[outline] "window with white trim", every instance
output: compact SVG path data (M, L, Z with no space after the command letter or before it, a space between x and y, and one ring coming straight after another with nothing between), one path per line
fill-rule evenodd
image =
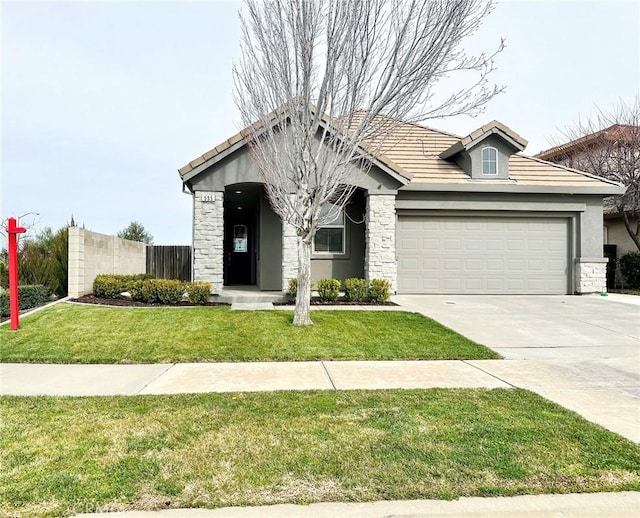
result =
M490 147L484 147L482 150L482 175L498 175L497 154L496 148Z
M335 220L328 224L324 225L317 230L313 243L313 253L318 254L345 254L345 221L344 210L340 211ZM335 207L329 203L321 207L320 216L324 216Z

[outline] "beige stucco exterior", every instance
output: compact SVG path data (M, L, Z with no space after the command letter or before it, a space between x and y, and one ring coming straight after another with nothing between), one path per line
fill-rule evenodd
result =
M604 243L618 246L617 247L617 257L619 258L629 252L638 252L639 250L629 235L621 218L619 217L610 217L604 219ZM637 219L631 219L632 226L638 225Z

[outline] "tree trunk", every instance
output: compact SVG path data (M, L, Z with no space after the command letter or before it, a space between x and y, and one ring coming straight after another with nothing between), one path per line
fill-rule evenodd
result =
M294 314L293 325L306 326L313 325L310 315L311 281L311 241L307 242L302 236L298 236L298 264L299 268L297 289L296 302Z

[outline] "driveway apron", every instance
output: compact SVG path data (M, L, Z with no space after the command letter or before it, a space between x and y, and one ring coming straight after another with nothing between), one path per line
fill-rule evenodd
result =
M640 442L640 308L635 298L584 296L397 296L393 299L406 309L419 312L436 320L469 338L490 347L504 356L506 361L486 360L467 362L513 386L529 389L582 415L586 418L636 442Z

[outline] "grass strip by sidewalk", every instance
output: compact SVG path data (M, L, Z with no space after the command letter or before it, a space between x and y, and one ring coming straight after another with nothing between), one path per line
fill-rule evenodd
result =
M500 358L496 353L419 314L399 311L318 311L313 313L314 326L305 328L291 326L292 311L233 311L225 307L156 308L112 308L62 303L23 319L19 331L13 332L6 327L0 328L0 359L5 362L82 363L135 363L268 360L285 361L327 359L353 360L436 359L475 359Z
M517 389L436 389L403 391L299 392L79 398L25 397L2 397L0 403L4 423L0 433L0 515L55 516L98 510L148 509L336 501L360 501L524 494L640 490L640 447L530 392Z

